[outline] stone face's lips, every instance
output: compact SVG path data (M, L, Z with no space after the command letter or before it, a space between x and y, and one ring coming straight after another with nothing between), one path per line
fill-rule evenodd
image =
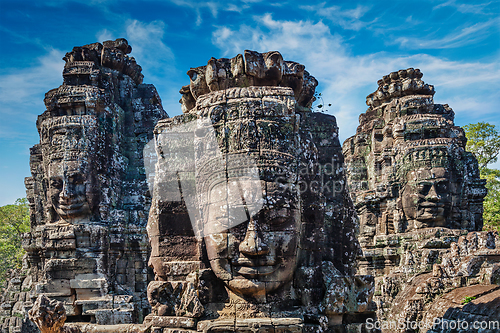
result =
M67 205L59 205L59 208L67 213L75 212L76 211L80 209L84 205L84 201L79 201L81 202L74 203Z
M274 266L261 266L249 267L245 266L235 267L235 272L239 274L244 276L255 277L264 275L268 275L272 273L276 270L278 266Z
M60 204L59 206L63 209L72 209L80 207L84 204L84 201L82 200L80 201L78 201L67 204Z
M232 261L233 265L238 266L254 267L265 266L271 266L275 265L276 261L276 260L275 256L269 256L262 258L258 258L252 259L243 257Z

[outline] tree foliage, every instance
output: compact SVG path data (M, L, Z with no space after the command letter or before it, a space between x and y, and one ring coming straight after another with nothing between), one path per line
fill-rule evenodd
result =
M0 207L0 260L2 261L2 265L0 265L0 283L4 283L8 270L22 267L22 258L25 252L21 245L22 233L28 232L30 229L29 214L29 208L27 200L24 198L22 199L17 199L15 203L13 204Z
M466 150L472 152L477 159L479 164L479 168L482 169L487 168L487 165L496 162L500 153L500 134L493 124L482 122L465 125L464 127L468 141L467 140Z
M482 178L485 178L487 181L486 186L488 190L488 194L485 198L483 205L484 205L484 211L483 218L485 226L485 229L495 229L500 231L500 170L495 169L491 169L485 168L482 172Z
M484 201L484 212L483 217L485 230L495 229L500 231L500 170L488 168L488 165L497 161L500 153L500 134L494 125L488 123L480 122L476 124L471 124L464 126L467 139L468 139L466 149L474 154L478 161L481 178L486 179L486 185L488 193Z

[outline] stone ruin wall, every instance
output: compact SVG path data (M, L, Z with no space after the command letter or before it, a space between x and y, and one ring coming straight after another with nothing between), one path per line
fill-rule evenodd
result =
M476 305L498 298L499 264L498 234L480 231L482 227L483 199L486 194L485 181L480 179L477 161L471 153L465 151L466 138L463 129L454 125L454 112L448 105L433 104L434 86L423 83L421 71L411 68L390 73L378 81L378 89L367 97L368 110L359 116L360 122L356 134L343 143L349 189L359 217L360 225L359 239L363 254L358 258L360 273L375 275L375 299L378 320L430 321L434 318L453 320L469 320L499 319L492 304L479 311ZM462 301L465 296L478 297L478 300L464 307ZM410 332L410 330L390 328L383 332Z

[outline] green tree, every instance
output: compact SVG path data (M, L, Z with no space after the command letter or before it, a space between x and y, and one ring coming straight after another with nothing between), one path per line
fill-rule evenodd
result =
M485 168L482 173L482 178L485 178L487 181L486 186L488 190L488 193L484 201L484 212L483 216L484 224L485 225L484 229L495 229L500 232L500 170L494 169L489 169Z
M30 229L29 214L29 206L26 198L21 199L17 199L15 203L13 204L0 207L0 260L2 261L2 265L0 265L0 282L2 285L6 278L7 271L16 268L21 268L22 264L22 258L25 252L21 245L22 233L28 232Z
M500 153L500 134L494 125L484 122L480 122L476 124L471 124L464 126L467 139L466 149L474 154L478 161L481 178L486 179L486 185L488 193L484 201L484 212L483 217L485 230L495 229L500 231L500 170L488 168L488 165L497 161Z
M464 127L468 141L467 140L466 150L473 153L478 161L480 170L482 169L486 169L488 164L495 163L498 159L500 152L500 134L493 124L482 122L465 125Z

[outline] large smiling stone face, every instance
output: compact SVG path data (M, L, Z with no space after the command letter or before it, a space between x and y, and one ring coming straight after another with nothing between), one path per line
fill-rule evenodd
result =
M88 177L88 173L83 162L79 161L53 161L49 164L48 175L48 197L53 208L59 217L64 220L69 219L83 218L90 214L91 210L87 196Z
M47 193L46 197L51 207L52 223L61 220L73 222L87 218L94 212L97 201L96 178L92 168L99 163L99 158L94 151L96 145L97 135L95 131L97 122L93 116L83 116L64 116L47 119L42 124L41 132L43 155L47 161L44 167Z
M258 298L279 288L291 280L297 265L299 235L300 231L300 210L297 204L299 202L298 195L278 193L274 192L278 197L277 204L272 207L265 207L246 221L223 232L206 234L205 238L206 248L212 269L217 277L223 281L229 289L237 294ZM231 218L231 213L236 207L229 201L215 201L210 203L207 225L213 223L220 224L229 222ZM211 190L215 197L220 197L221 189L216 186ZM267 184L267 187L271 188L272 184Z
M415 227L429 227L446 226L447 220L451 213L452 205L452 194L449 173L444 167L437 167L430 169L421 169L407 173L407 182L402 191L402 208L408 220L415 222Z

